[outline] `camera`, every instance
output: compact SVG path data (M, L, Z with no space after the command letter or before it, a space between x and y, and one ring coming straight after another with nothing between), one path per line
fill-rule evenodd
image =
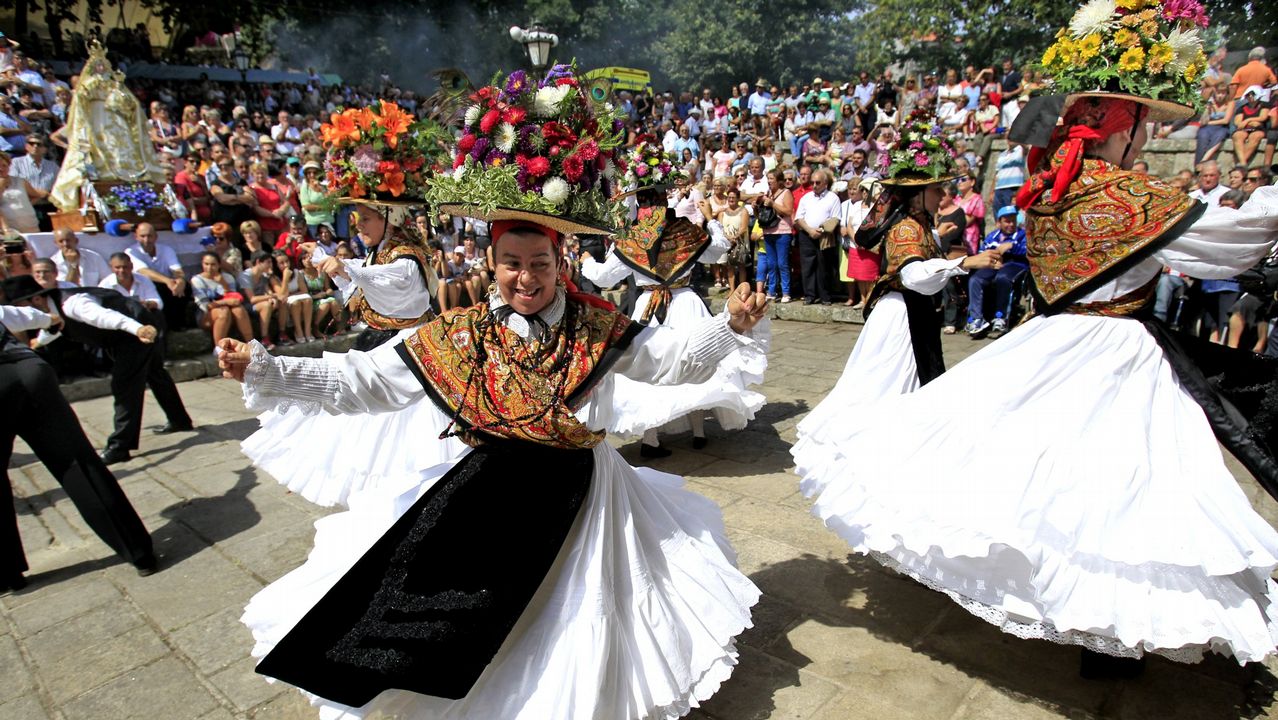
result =
M16 238L6 238L3 240L4 250L6 255L22 255L27 249L27 245L24 238L18 237Z

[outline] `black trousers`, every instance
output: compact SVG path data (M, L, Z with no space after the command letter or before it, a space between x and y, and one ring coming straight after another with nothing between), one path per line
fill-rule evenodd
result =
M114 362L111 381L111 388L114 400L114 430L108 439L107 446L131 451L138 448L142 424L145 389L149 386L170 424L188 426L192 424L174 382L164 366L164 343L162 338L150 346L130 337L107 349Z
M191 291L189 281L184 295L180 297L174 296L166 284L158 281L154 283L158 293L163 303L163 314L167 328L171 330L185 329L190 326L188 319L188 309L191 303Z
M807 233L800 230L796 232L799 250L802 284L806 298L830 302L829 283L829 271L826 260L826 254L820 250L820 238L813 238Z
M29 359L0 363L0 427L0 460L3 464L5 476L0 488L0 511L8 516L0 520L0 577L9 577L25 571L28 567L19 534L8 470L15 437L21 437L60 484L90 528L113 550L128 562L135 563L152 555L152 540L115 478L102 461L84 433L74 412L59 390L56 373L48 364L33 354Z

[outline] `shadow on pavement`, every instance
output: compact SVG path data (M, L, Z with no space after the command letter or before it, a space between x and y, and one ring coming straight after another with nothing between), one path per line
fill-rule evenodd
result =
M221 496L196 498L173 504L159 513L167 520L166 524L152 531L155 552L163 569L174 566L212 545L233 537L256 526L261 520L261 516L254 504L247 496L250 490L258 485L256 470L250 467L236 470L238 477L234 486Z

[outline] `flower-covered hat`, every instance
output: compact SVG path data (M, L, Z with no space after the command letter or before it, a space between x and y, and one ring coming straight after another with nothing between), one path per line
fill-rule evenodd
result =
M666 190L685 177L685 173L676 167L672 159L665 153L662 145L653 135L646 134L639 137L637 144L618 159L617 163L622 175L622 185L625 190L619 197L641 192Z
M625 141L621 113L602 97L596 98L570 65L556 64L540 80L520 70L509 75L505 81L481 88L470 96L471 104L465 113L463 132L456 145L452 173L434 178L426 194L427 201L447 213L486 220L528 220L562 232L594 234L609 232L617 148Z
M877 159L878 169L883 176L879 183L890 186L903 186L926 185L954 180L960 176L955 163L956 152L942 133L942 126L929 117L926 112L916 111L910 116L897 141L887 153L881 153Z
M402 205L419 203L431 175L442 171L447 160L446 149L452 138L445 128L430 120L418 120L395 103L382 100L379 106L345 110L331 115L331 122L321 125L321 138L327 150L324 168L330 186L343 194L342 202L377 205Z
M1203 7L1198 0L1089 0L1075 13L1068 26L1058 31L1055 42L1042 55L1042 65L1052 79L1053 93L1068 95L1066 105L1081 97L1116 96L1149 106L1149 120L1160 121L1191 117L1202 103L1198 81L1208 64L1199 33L1209 23Z

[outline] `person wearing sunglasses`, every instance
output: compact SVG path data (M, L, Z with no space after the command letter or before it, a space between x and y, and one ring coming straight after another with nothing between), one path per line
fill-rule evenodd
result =
M26 137L25 143L26 155L14 158L11 164L10 175L25 180L27 191L42 231L52 231L52 226L49 216L55 209L50 199L50 195L59 170L58 165L46 158L49 142L44 134L31 134Z

